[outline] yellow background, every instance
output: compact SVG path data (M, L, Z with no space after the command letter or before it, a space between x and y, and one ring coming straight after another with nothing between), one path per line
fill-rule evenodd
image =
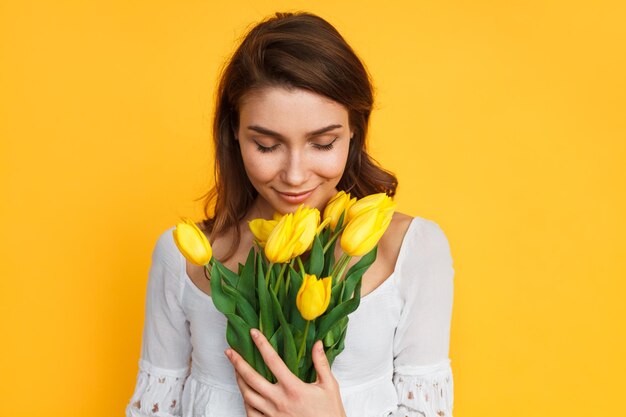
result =
M372 119L371 148L376 159L400 175L399 210L436 221L449 237L456 274L450 356L455 378L455 417L626 415L623 398L626 346L625 326L626 230L626 7L623 2L595 1L338 2L334 1L100 1L4 1L0 6L0 60L1 308L0 414L4 416L121 416L134 388L143 322L145 287L152 248L159 234L185 216L201 219L201 203L196 201L207 189L211 174L210 127L217 70L247 26L274 11L302 9L321 14L337 27L365 61L377 86L377 107Z

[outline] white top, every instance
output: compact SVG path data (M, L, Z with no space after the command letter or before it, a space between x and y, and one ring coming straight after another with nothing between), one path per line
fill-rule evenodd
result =
M404 237L394 272L376 289L362 298L359 308L350 315L344 351L336 357L331 369L338 382L347 417L433 417L452 416L453 382L449 356L449 345L454 273L448 242L440 227L432 221L415 216ZM173 242L172 227L160 235L153 252L147 288L145 320L136 388L126 409L126 417L162 416L205 417L246 417L243 401L235 377L233 367L224 354L228 346L225 335L227 319L214 306L210 296L199 289L186 274L186 261Z

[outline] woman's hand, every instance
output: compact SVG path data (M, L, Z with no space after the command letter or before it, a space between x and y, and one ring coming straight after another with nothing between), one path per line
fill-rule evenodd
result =
M265 362L278 381L274 385L268 381L255 370L232 348L225 351L235 369L237 382L244 400L247 417L317 417L321 416L334 417L346 417L340 395L339 386L332 373L323 348L322 342L318 341L314 344L312 356L318 379L313 383L305 383L292 373L262 333L252 328L251 335Z

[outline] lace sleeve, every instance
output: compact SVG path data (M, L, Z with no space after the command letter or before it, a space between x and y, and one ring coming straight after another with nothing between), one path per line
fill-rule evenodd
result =
M394 383L399 399L398 410L389 417L451 417L453 405L453 380L449 360L445 360L440 363L432 366L417 367L406 374L394 373Z
M450 328L453 296L453 277L454 273L449 245L446 236L437 224L429 220L420 219L409 230L408 242L400 255L398 284L400 293L404 295L404 304L394 340L394 380L399 402L397 411L391 415L395 417L451 417L453 404L453 381L449 355Z
M188 373L186 368L178 370L173 370L158 368L141 359L139 365L140 369L138 375L134 394L126 409L126 417L139 417L152 416L165 417L182 416L182 411L180 400L186 377Z
M181 305L183 283L180 272L185 265L180 265L180 257L172 236L172 227L160 236L153 251L147 286L145 317L139 370L135 389L130 402L126 408L126 417L143 417L148 416L163 417L182 416L181 400L184 384L189 372L189 365L191 350L189 324Z

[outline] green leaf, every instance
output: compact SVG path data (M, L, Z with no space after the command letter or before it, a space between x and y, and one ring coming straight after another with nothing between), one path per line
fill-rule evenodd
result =
M235 304L236 308L239 312L241 317L249 326L254 328L258 328L259 324L259 319L257 314L255 310L245 298L241 293L224 282L223 287L224 292L230 296L235 300Z
M273 314L272 301L270 297L270 292L266 285L262 266L257 267L257 291L259 299L260 321L260 328L266 337L270 337L274 334L275 328L274 323L275 319ZM261 257L257 253L257 261L260 266L261 263Z
M345 301L351 298L357 284L357 282L360 282L363 275L376 259L377 253L377 245L371 251L366 254L354 265L348 270L345 280L345 286L342 299L341 301ZM360 299L360 293L358 295Z
M339 304L340 304L340 299L339 301L342 286L340 282L338 284L331 288L331 296L329 304L327 311L332 311L333 308Z
M237 287L237 282L239 278L239 276L219 262L220 261L215 261L215 265L216 265L225 282L226 282L230 285L235 288Z
M226 335L229 345L243 357L252 367L256 369L253 350L254 348L250 335L250 326L238 316L229 312L226 316L228 321Z
M337 223L335 230L339 230L343 227L344 219L345 221L346 212L345 210L340 216Z
M285 302L287 298L286 285L286 281L285 277L283 277L278 292L279 292L278 297L280 305L282 306L286 305Z
M327 226L320 235L320 240L323 247L329 240L330 236L332 232L329 226Z
M332 331L328 331L324 337L323 341L324 345L324 346L329 347L333 346L335 343L334 335Z
M325 253L324 258L324 265L322 273L322 276L325 277L330 275L332 271L333 267L335 263L335 256L334 252L335 252L334 248L335 248L336 241L330 245L329 250Z
M255 288L256 284L255 277L255 250L253 246L249 253L245 264L240 274L237 285L237 289L248 301L255 311L258 309L258 302Z
M289 320L295 327L299 329L303 332L306 325L306 321L301 315L297 308L296 301L297 294L303 282L302 276L294 268L290 267L289 270L291 282L290 297L290 303L291 309L289 313Z
M317 336L319 338L324 338L326 335L341 319L346 317L358 308L360 301L360 294L361 282L359 279L355 292L357 295L353 298L340 304L333 309L321 319Z
M281 306L275 294L270 290L270 295L273 301L274 311L281 325L283 337L283 360L292 373L297 375L298 373L297 352L292 332L287 322L284 317Z
M233 313L235 312L235 300L230 296L226 294L223 290L221 269L216 265L220 265L219 261L212 260L211 281L210 279L211 291L211 298L217 310L224 314Z
M271 344L275 351L279 352L279 348L278 347L279 345L282 341L282 327L279 327L272 336L272 337L268 339L270 344Z
M274 264L273 266L270 274L269 287L274 288L275 286L280 273L280 271L282 264Z
M324 265L324 256L323 247L320 242L319 237L316 235L314 239L312 249L310 253L310 260L308 274L313 275L319 278L323 278L321 275Z

